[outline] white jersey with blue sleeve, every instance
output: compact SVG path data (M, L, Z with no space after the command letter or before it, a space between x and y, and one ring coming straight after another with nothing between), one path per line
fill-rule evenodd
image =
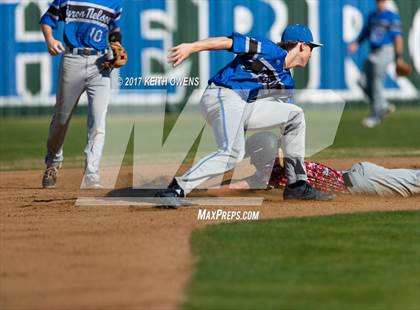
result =
M274 42L262 37L250 37L234 32L230 37L233 41L230 51L238 55L233 60L209 80L209 84L213 83L216 85L229 88L235 91L245 100L249 102L254 101L262 96L266 96L270 90L290 90L294 88L294 82L290 70L284 68L284 64L287 52Z
M122 0L74 0L70 1L66 0L54 0L45 14L41 18L40 23L48 25L55 29L60 21L65 22L63 39L67 46L73 48L93 48L97 50L105 50L107 47L107 33L119 27L122 9Z

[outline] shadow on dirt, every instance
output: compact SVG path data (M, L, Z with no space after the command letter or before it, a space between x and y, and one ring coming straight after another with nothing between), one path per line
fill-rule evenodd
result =
M154 195L160 190L158 189L134 189L131 187L126 187L128 188L124 188L116 189L112 190L106 194L106 197L154 197Z

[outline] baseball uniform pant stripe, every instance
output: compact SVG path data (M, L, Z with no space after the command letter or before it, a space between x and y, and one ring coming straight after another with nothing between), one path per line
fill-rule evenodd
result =
M197 165L191 170L185 174L186 177L190 175L198 169L207 161L221 153L222 152L218 151L216 152L211 154L205 157L197 163Z
M218 99L220 104L221 114L223 124L224 132L224 141L223 145L224 151L226 151L229 144L228 136L227 135L226 122L226 118L223 101L220 95L221 91L220 87L218 90Z
M241 161L244 155L245 144L244 129L244 124L246 104L239 95L229 89L218 87L214 85L210 85L205 92L200 103L200 107L203 115L211 126L213 130L213 134L218 147L217 151L210 154L196 164L184 175L176 178L177 182L183 189L186 194L213 176L220 175L234 167L237 162Z
M227 151L227 148L229 144L229 141L227 136L226 121L224 108L223 103L223 101L220 95L221 90L219 87L218 91L218 95L217 97L220 104L220 109L224 132L223 151ZM185 174L185 176L189 176L207 161L221 153L220 149L219 151L215 152L216 153L211 154L203 159L198 163L197 164L194 169Z

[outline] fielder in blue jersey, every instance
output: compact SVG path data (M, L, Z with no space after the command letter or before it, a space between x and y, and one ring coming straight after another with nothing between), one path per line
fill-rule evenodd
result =
M369 100L371 105L371 115L362 121L362 125L368 128L372 128L378 126L383 120L385 116L391 112L395 111L395 106L388 103L384 95L384 80L386 76L386 71L390 63L402 61L401 57L403 50L403 42L400 16L396 13L386 9L386 0L376 0L376 10L370 13L366 22L361 32L356 41L349 45L348 49L349 53L354 53L363 41L368 40L370 47L370 53L366 61L364 70L365 72L365 81L361 85Z
M122 0L72 0L54 0L40 20L41 27L49 52L53 57L63 53L60 66L60 71L55 110L50 126L47 144L47 153L45 158L46 168L42 182L43 188L50 188L55 186L58 178L58 170L61 166L63 161L63 147L65 135L73 112L82 93L86 92L88 100L88 123L87 144L85 149L86 159L84 186L91 188L96 188L100 187L99 165L103 148L105 136L105 120L110 94L110 70L104 70L104 64L109 63L111 57L108 44L121 44L120 22L122 10ZM52 30L57 28L59 21L64 23L63 43L55 39Z
M200 160L185 174L174 179L168 189L158 192L156 197L183 197L212 176L219 175L231 169L245 156L245 130L277 129L283 133L282 141L285 157L285 168L289 183L284 192L284 199L321 200L330 200L334 196L316 190L309 185L304 163L305 147L305 118L301 108L289 102L294 83L290 69L297 67L306 67L313 49L321 44L314 43L311 31L304 25L290 25L284 31L281 42L276 43L262 37L251 37L236 33L226 37L209 38L192 43L184 43L172 48L167 59L176 67L192 54L196 52L212 50L228 50L237 56L209 80L209 84L202 97L200 104L203 115L212 127L218 149Z
M294 89L294 82L290 70L284 67L284 63L287 53L287 51L274 42L262 37L251 38L235 32L230 37L233 42L233 46L228 50L238 55L233 61L219 71L214 77L210 79L209 83L233 89L238 92L244 100L250 102L262 96L266 96L270 94L274 91L281 90L276 93L291 94L287 90Z

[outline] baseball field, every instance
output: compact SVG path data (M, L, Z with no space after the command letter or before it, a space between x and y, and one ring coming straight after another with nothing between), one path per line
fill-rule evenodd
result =
M86 120L84 116L76 116L72 119L65 146L65 164L61 170L58 186L54 189L42 189L43 158L49 122L49 117L3 118L0 122L0 218L0 309L420 309L420 197L402 198L387 198L341 195L331 202L283 202L281 189L230 192L225 195L236 197L264 197L263 206L193 206L172 210L146 206L75 206L79 197L107 197L110 190L80 190L83 171L83 152L86 136ZM344 112L333 145L311 158L338 169L344 169L359 161L369 161L388 167L420 168L420 108L399 105L397 112L390 115L382 125L372 129L361 127L360 120L369 112L363 108L347 108ZM253 221L197 220L201 209L249 212L259 212L259 219ZM132 168L128 151L117 181L117 189L127 189L132 185ZM196 192L194 196L213 195L209 192Z

